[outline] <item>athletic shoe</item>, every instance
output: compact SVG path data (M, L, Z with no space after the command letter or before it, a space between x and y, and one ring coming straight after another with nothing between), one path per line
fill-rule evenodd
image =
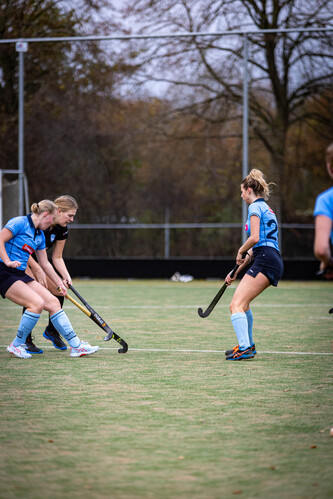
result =
M15 347L12 342L7 348L7 351L11 353L20 358L30 358L33 356L25 350L25 344Z
M230 350L225 351L225 355L228 356L229 356L238 351L239 349L239 345L237 345Z
M52 342L54 347L57 349L64 350L68 349L67 348L66 344L62 341L60 334L56 331L51 331L46 328L43 334L44 337Z
M233 349L225 351L225 355L228 356L229 356L238 351L239 351L239 345L238 345L233 348ZM250 347L251 349L253 354L255 355L257 353L255 348L255 344L254 344Z
M91 346L89 343L85 342L81 342L79 346L77 348L73 348L72 346L70 356L73 357L79 357L92 354L99 350L99 346Z
M254 358L254 354L252 351L251 347L248 348L244 350L241 350L239 349L232 354L226 357L226 360L242 360Z
M26 351L30 353L31 354L43 354L43 350L35 345L32 340L31 334L27 336L25 346Z

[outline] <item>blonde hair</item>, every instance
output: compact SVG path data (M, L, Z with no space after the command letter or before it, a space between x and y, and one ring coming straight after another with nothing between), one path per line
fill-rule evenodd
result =
M33 203L31 206L31 212L38 215L44 212L52 213L56 211L57 207L53 201L45 199L37 203Z
M333 174L333 143L331 143L326 149L326 162L329 167L332 174Z
M268 200L270 193L270 185L273 185L273 183L267 183L265 179L264 175L260 170L256 169L252 169L248 175L244 178L241 184L245 189L251 187L254 193L259 196L265 198L263 199Z
M74 198L72 196L68 195L63 195L59 197L58 197L54 202L58 209L59 209L63 212L70 211L68 210L74 209L78 210L78 204Z

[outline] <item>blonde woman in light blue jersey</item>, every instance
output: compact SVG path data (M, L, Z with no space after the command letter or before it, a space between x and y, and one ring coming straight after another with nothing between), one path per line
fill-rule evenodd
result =
M270 285L276 286L283 273L283 262L279 251L278 234L278 223L274 212L266 202L269 198L270 190L262 172L254 168L241 183L241 197L248 206L248 216L245 228L248 238L238 251L236 261L239 267L233 278L228 274L225 280L228 286L234 281L238 273L251 262L253 263L241 280L234 294L230 307L231 319L239 344L231 350L226 351L226 360L240 360L253 358L256 353L253 337L253 318L250 303Z

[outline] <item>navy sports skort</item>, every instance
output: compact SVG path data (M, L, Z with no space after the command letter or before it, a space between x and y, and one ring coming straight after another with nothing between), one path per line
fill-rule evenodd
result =
M261 246L253 248L253 255L254 259L251 267L247 270L246 274L256 277L259 272L266 276L272 286L277 286L278 282L281 278L283 274L284 268L282 259L280 253L274 248L267 246Z
M16 281L20 280L26 283L33 281L34 279L29 276L22 270L15 269L8 267L2 262L0 262L0 293L3 299L5 295L8 290Z

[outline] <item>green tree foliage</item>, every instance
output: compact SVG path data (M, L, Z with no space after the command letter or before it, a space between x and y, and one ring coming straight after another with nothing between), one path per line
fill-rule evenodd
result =
M73 43L68 42L46 43L32 41L25 55L25 168L29 183L30 199L53 198L66 191L77 197L80 203L80 215L85 222L100 222L104 213L122 211L121 184L128 175L123 165L128 161L127 156L116 150L116 127L111 128L109 112L118 106L114 88L121 74L130 71L124 64L119 64L117 56L97 42ZM45 0L39 1L17 1L5 2L0 11L1 36L6 39L17 38L61 37L82 34L79 30L94 26L89 16L93 13L91 1L69 3ZM1 83L0 88L0 110L2 127L0 131L1 149L1 164L3 168L16 168L17 156L18 57L13 43L0 46ZM102 6L102 2L94 2L95 10Z

